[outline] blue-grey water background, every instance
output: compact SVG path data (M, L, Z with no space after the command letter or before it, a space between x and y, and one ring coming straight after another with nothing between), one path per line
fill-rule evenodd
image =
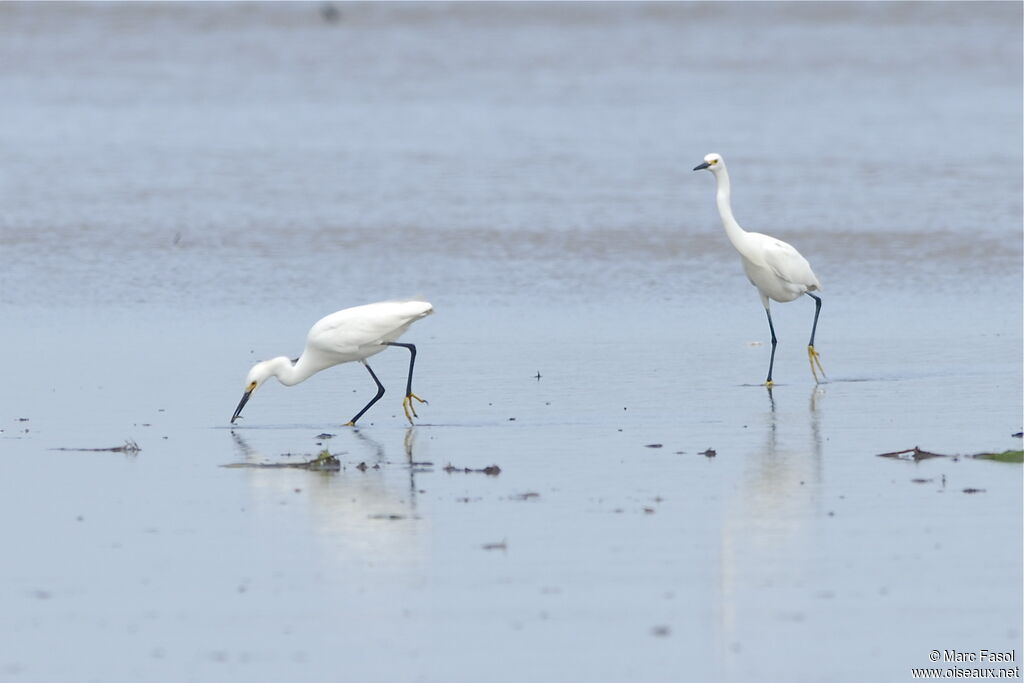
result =
M350 4L128 4L0 3L0 453L0 679L42 681L519 681L900 681L938 649L1021 651L1021 466L966 458L897 462L875 454L916 446L953 455L1020 447L1022 404L1021 4L1017 3ZM362 369L343 365L292 389L267 383L233 431L227 424L252 361L297 352L312 321L348 304L423 295L438 310L404 337L420 347L415 390L430 401L410 430L399 405L407 357L395 349L373 362L390 391L357 431L340 427L373 393ZM811 261L825 288L817 343L830 381L814 386L804 351L813 308L809 300L773 307L780 340L773 397L760 387L769 353L764 313L717 221L712 177L689 170L712 150L728 159L740 224L793 242ZM222 468L222 464L302 461L326 446L344 462L343 472ZM130 438L143 449L136 455L54 449L115 447ZM500 465L500 476L443 470Z

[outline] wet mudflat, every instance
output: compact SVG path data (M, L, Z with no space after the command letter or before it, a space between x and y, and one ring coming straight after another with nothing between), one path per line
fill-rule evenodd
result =
M203 7L3 6L3 48L27 67L0 76L17 98L0 137L13 167L2 195L0 298L6 366L0 401L0 518L7 551L0 567L0 677L16 680L633 680L902 681L936 649L1021 649L1021 465L970 457L878 458L907 448L949 456L1020 450L1021 402L1019 6L916 5L908 17L872 6L584 6L574 11L505 5L499 18L475 6L344 6L328 26L316 6ZM402 339L419 345L415 391L430 401L411 428L401 412L407 356L386 351L372 362L389 392L356 429L341 426L374 392L364 370L349 364L293 387L265 384L234 428L227 424L253 361L301 350L303 332L321 315L350 304L409 295L427 296L438 310ZM763 312L717 222L710 179L688 171L709 150L729 157L739 222L794 242L823 279L825 301L817 344L830 381L814 385L805 353L812 301L774 307L780 342L773 393L760 387L770 354ZM749 51L735 59L707 60L708 36L743 34ZM917 48L880 62L861 46L880 37ZM118 36L69 66L61 54L115 31ZM709 111L692 105L712 97L728 104ZM810 112L794 119L794 91Z
M371 388L359 368L346 365L298 387L263 386L240 427L226 427L241 378L227 346L191 363L193 376L169 382L134 349L157 347L169 365L186 361L205 336L180 320L185 344L159 347L154 334L166 317L135 325L143 311L110 315L129 331L114 350L100 329L79 335L98 362L83 367L65 360L42 378L18 373L12 386L52 385L18 403L29 421L4 424L6 534L18 552L6 566L7 624L22 645L7 666L29 678L63 678L109 649L119 651L102 669L123 677L164 672L204 679L229 671L267 681L285 674L324 680L343 652L346 668L374 680L417 675L433 680L495 674L492 647L503 647L504 671L532 669L539 657L550 676L616 680L638 669L608 643L643 659L646 676L667 681L698 658L704 676L740 681L758 671L783 672L811 641L824 657L836 657L851 639L876 654L870 672L908 667L906 650L929 649L936 640L1010 647L1017 636L1020 466L960 457L907 462L876 457L894 444L917 442L959 453L1010 448L1018 379L1012 366L932 365L948 346L929 333L919 343L884 344L889 362L877 361L853 328L836 319L822 349L836 379L815 388L799 344L780 366L788 380L772 392L736 380L761 372L767 350L740 342L682 344L689 352L623 353L630 336L584 314L605 341L582 343L552 332L546 344L531 343L532 330L516 324L480 330L469 307L433 318L420 336L419 392L430 400L417 427L405 426L398 392L391 392L360 430L338 427ZM53 444L108 444L125 435L139 442L138 454L50 451ZM221 466L307 463L320 453L325 442L339 463L331 472ZM988 358L1011 355L1012 329L995 337L973 337L971 345ZM384 384L400 389L406 361L396 353L377 362ZM108 376L108 368L126 353L141 372ZM941 317L932 311L913 323L937 334ZM60 638L64 659L51 658L52 637ZM216 330L227 340L239 318ZM765 628L777 633L772 645L759 636ZM64 373L74 373L76 385L61 386ZM623 306L617 323L635 314Z

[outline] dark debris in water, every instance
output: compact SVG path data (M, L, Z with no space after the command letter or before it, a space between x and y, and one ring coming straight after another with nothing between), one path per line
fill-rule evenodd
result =
M664 447L663 446L663 444L659 443L652 443L648 444L645 444L645 447L655 449Z
M973 488L969 487L963 489L963 493L970 494L980 493L985 492L985 489Z
M487 550L498 550L507 551L507 540L500 541L502 542L488 543L482 544L482 549Z
M508 497L511 500L529 500L539 498L541 494L534 492L524 492L526 493L514 494Z
M878 454L878 457L883 457L916 462L932 458L950 458L955 461L962 457L1013 463L1024 463L1024 451L1016 451L1010 450L999 453L984 452L964 455L944 454L926 451L916 446L914 448Z
M717 453L716 449L709 448L704 451L699 453L700 455L704 455L705 457L710 458L716 457Z
M443 469L445 472L450 474L459 472L464 473L482 473L488 476L497 476L500 474L501 470L499 466L495 465L477 469L469 468L462 468L456 467L449 463Z
M938 457L952 457L946 455L925 451L916 446L912 448L879 454L876 456L896 459L918 461Z
M342 20L342 15L339 9L332 3L323 3L320 7L320 16L323 21L328 24L335 24Z
M134 440L128 439L121 446L102 448L72 448L64 447L50 449L57 451L97 452L113 452L131 454L137 454L142 450Z

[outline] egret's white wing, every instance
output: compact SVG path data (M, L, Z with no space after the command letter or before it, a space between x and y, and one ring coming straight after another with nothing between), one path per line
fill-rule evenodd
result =
M765 263L774 273L779 278L790 283L807 287L809 291L820 289L820 283L813 272L809 263L793 246L785 242L762 234L763 239L761 244L763 256Z
M429 303L416 301L396 301L375 303L345 309L324 317L311 328L307 342L308 347L333 354L358 355L359 348L391 340L413 321L430 313L432 309Z

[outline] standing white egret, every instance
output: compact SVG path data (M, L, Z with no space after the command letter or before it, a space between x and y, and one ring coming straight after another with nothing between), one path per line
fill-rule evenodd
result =
M324 369L347 362L359 361L365 366L377 387L377 395L345 425L352 426L386 391L365 359L392 346L408 348L411 355L403 408L408 421L417 416L412 401L426 402L412 392L412 378L416 355L415 345L395 342L414 322L432 313L433 309L430 303L423 301L388 301L347 308L324 317L313 325L308 334L305 348L301 356L293 361L283 356L260 362L253 366L247 375L245 392L231 419L232 425L256 389L271 376L276 376L281 383L287 386L298 384Z
M815 313L808 348L808 357L814 379L818 382L818 370L825 377L818 352L814 348L815 333L822 302L821 298L810 293L821 289L820 284L806 259L792 245L767 235L743 230L733 216L730 203L730 182L724 159L718 154L712 153L705 156L703 162L695 167L694 171L706 169L712 172L717 182L716 202L725 231L734 248L739 252L748 279L758 290L767 315L771 334L772 349L766 384L769 388L773 385L772 374L777 341L771 316L769 299L781 302L789 302L805 294L815 299Z

